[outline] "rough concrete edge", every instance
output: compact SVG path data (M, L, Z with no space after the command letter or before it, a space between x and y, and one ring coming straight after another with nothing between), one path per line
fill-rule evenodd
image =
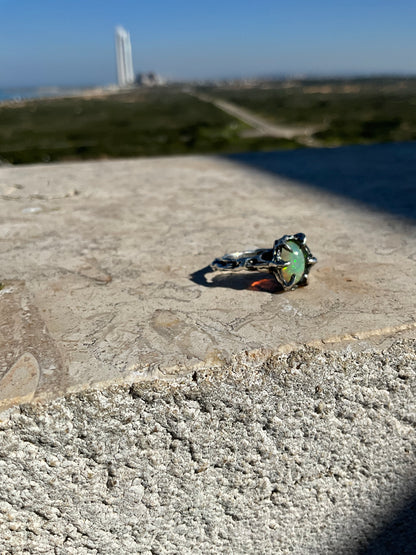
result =
M149 372L145 367L121 378L77 385L70 388L61 395L47 394L37 397L11 399L9 404L0 405L0 419L22 406L29 404L40 408L55 400L69 397L89 392L102 391L112 388L119 388L128 389L138 384L145 384L150 382L164 384L171 386L178 386L192 378L197 373L216 375L237 368L257 369L274 361L280 356L286 356L292 353L309 351L324 352L329 350L342 351L354 348L359 351L382 351L386 348L365 342L374 338L389 339L389 344L402 339L415 339L415 337L406 335L406 332L411 332L416 329L416 321L397 326L328 338L303 344L286 344L279 347L274 350L268 349L244 350L231 356L229 360L225 360L221 363L205 361L188 368L177 365L167 369Z

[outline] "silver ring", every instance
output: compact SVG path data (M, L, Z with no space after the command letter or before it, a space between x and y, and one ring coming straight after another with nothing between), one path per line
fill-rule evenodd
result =
M294 235L285 235L281 238L276 240L272 248L260 248L252 250L234 252L215 259L211 264L212 271L238 271L242 270L255 271L268 271L273 274L277 281L285 291L294 289L300 286L304 286L308 284L308 278L310 269L317 261L306 244L306 236L302 233L298 233Z

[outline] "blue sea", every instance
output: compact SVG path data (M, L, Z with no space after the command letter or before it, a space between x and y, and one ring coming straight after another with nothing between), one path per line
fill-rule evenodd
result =
M26 99L56 97L70 95L79 93L81 89L58 87L20 87L18 88L0 88L0 102L13 100L17 101Z

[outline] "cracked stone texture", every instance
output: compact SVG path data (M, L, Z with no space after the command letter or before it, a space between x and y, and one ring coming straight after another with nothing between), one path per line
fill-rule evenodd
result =
M414 334L416 318L415 245L416 229L412 222L385 213L370 211L361 204L310 186L230 160L211 157L180 157L161 159L128 160L0 168L0 254L1 258L0 377L15 384L15 363L34 359L39 368L38 380L31 363L22 382L22 398L42 399L86 387L91 383L179 376L197 369L221 366L239 352L265 359L270 353L305 344L319 344L361 338L373 345L377 338L399 331ZM286 294L271 294L273 283L266 274L215 275L204 270L214 258L230 251L259 246L268 247L284 233L306 232L311 250L320 262L311 272L311 286ZM396 155L389 162L390 171L405 179L403 159ZM4 398L0 408L19 401L20 389ZM323 150L321 168L324 173L328 152Z
M221 369L201 370L173 381L156 380L81 392L44 404L23 405L4 412L0 423L0 553L108 554L119 553L197 553L276 554L416 553L415 493L416 465L416 408L414 395L416 382L416 340L400 340L387 349L327 351L308 348L286 354L272 355L266 362L234 360Z

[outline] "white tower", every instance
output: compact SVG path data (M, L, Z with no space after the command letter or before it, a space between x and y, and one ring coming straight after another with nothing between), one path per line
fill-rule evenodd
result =
M131 46L130 35L122 26L117 26L115 32L115 41L116 49L117 67L118 83L121 88L134 82L134 78Z

